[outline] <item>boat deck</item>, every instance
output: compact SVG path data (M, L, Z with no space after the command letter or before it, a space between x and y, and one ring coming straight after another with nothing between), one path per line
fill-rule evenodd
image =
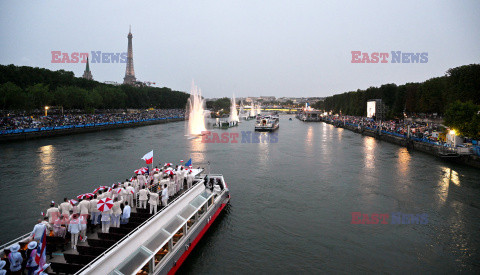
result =
M50 267L45 271L49 274L74 274L113 246L128 234L142 226L145 222L154 215L149 213L150 207L148 203L146 209L139 208L134 200L134 203L128 224L122 224L117 228L111 226L108 233L102 233L102 228L101 224L96 225L92 225L89 219L87 226L87 238L85 242L79 240L77 246L77 250L72 249L71 244L71 235L67 232L65 238L61 237L47 236L47 263L51 263ZM166 207L158 206L156 214L160 214L164 209L169 207L171 203L188 191L185 184L183 189L179 191L176 195L169 198L168 203ZM24 240L18 241L23 249L28 244L28 240ZM194 180L192 188L198 184L203 184L199 178Z

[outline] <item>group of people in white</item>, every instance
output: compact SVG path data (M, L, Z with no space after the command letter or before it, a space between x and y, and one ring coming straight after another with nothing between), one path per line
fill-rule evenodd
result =
M175 196L185 188L191 188L194 180L194 176L191 169L187 169L179 164L174 169L171 163L167 163L163 168L155 168L150 171L146 169L125 182L115 184L111 187L98 188L94 191L93 196L84 198L77 201L64 198L64 202L57 206L53 200L48 210L47 210L43 221L40 219L31 234L32 239L36 241L40 240L43 230L47 229L47 234L51 236L65 237L67 230L71 235L71 245L74 250L79 242L77 241L85 242L87 238L87 223L90 218L93 231L97 224L102 224L102 233L109 233L110 227L120 227L120 224L127 224L130 217L132 205L134 205L139 208L147 209L147 201L150 206L150 214L156 214L159 205L166 206L169 198ZM112 201L112 206L99 210L99 201L109 197Z
M159 206L167 206L169 198L176 196L184 190L192 187L194 180L194 176L191 166L187 167L180 165L173 167L173 163L167 163L161 168L156 167L150 171L146 168L137 170L138 174L122 183L115 184L111 187L102 186L96 189L88 196L78 199L72 199L64 198L63 202L59 205L52 201L43 218L38 220L30 235L29 248L36 253L35 247L41 243L44 235L65 238L67 231L71 234L71 247L76 251L79 240L84 243L87 239L87 224L90 219L92 232L97 225L102 224L102 233L109 233L110 227L118 227L122 224L128 223L133 206L147 210L147 202L150 208L150 214L156 214ZM15 244L10 247L9 259L11 272L20 271L23 258L18 252L20 245ZM112 199L108 207L100 208L98 203L105 198ZM0 260L0 275L2 274L2 269L6 262ZM26 266L28 270L37 270L37 267L30 267Z

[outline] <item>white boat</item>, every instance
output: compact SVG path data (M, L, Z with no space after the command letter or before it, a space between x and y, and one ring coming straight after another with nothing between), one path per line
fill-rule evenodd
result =
M227 185L222 175L218 174L202 174L203 169L193 169L196 176L194 183L190 189L186 190L168 203L168 205L152 216L138 208L132 211L131 219L127 225L122 225L118 228L111 228L110 233L98 233L98 239L89 236L86 243L80 243L77 247L78 251L66 251L62 248L54 251L53 258L46 260L52 264L47 272L71 274L113 274L117 275L128 274L174 274L179 268L212 224L229 202L230 196ZM20 242L23 246L26 240L28 244L28 234L27 234L3 246L0 252L4 257L11 245ZM139 219L142 214L144 218L143 222ZM138 218L136 224L132 217ZM47 252L49 247L47 238ZM67 237L66 242L70 241Z
M255 131L273 131L278 129L279 127L279 119L278 115L259 115L258 114L257 119L255 126Z

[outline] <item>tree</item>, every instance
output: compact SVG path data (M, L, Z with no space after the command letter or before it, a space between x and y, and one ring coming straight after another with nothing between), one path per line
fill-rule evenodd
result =
M41 84L36 84L32 86L27 87L26 91L33 99L33 104L35 108L43 109L45 105L46 106L50 105L53 101L53 95L54 94L50 93L48 85L47 85L40 83Z
M475 104L471 101L464 103L457 101L451 104L450 104L445 113L444 121L445 125L453 129L463 136L474 138L480 137L480 116L478 113L480 110L480 106Z
M20 106L20 108L23 104L20 99L23 97L20 95L24 93L22 89L13 83L11 82L6 82L8 83L1 84L0 87L0 103L2 107L3 110L12 109L14 109Z

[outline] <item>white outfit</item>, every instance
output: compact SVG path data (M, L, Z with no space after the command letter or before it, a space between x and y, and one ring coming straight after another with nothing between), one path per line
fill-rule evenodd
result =
M150 192L149 191L150 198L148 202L150 205L150 214L152 214L152 209L153 211L153 213L156 214L157 212L157 208L159 201L159 197L158 193Z
M168 204L168 196L169 198L168 192L168 188L164 188L162 191L161 195L162 199L162 205L165 206Z
M158 184L160 176L157 172L156 174L153 175L153 180L154 178L153 183L154 184Z
M119 227L120 223L120 216L122 213L122 209L121 211L120 205L123 201L123 199L113 203L113 206L111 210L112 212L112 218L111 223L112 227Z
M81 225L79 220L78 219L74 219L72 220L71 220L68 226L68 230L71 234L71 244L73 249L76 249L76 246L78 242L78 237L81 230Z
M46 215L49 219L49 223L53 224L53 222L57 219L60 214L59 209L56 207L51 207L46 211Z
M46 225L42 223L39 223L35 225L33 230L30 235L31 238L33 236L35 241L39 242L41 240L42 236L46 229Z
M189 190L192 186L194 178L193 173L192 175L191 173L187 175L187 187Z
M98 199L92 199L89 204L89 211L91 214L92 225L93 224L97 224L97 222L99 211L97 208Z
M122 217L121 216L122 220L126 220L130 218L131 210L131 209L130 205L126 205L123 210Z
M139 184L140 188L144 186L145 186L146 182L146 177L143 175L138 175L137 177Z
M139 196L140 205L139 207L146 209L146 205L148 197L147 194L148 196L148 191L146 189L142 189L138 192Z
M73 210L73 206L67 201L68 202L64 202L60 204L59 208L63 216L64 215L69 215L69 211Z
M135 191L134 187L130 186L129 185L126 189L126 201L127 201L129 205L133 205L133 199Z
M82 200L78 205L79 211L80 209L80 214L83 215L87 215L89 214L90 202L87 200Z
M109 233L110 223L111 218L112 210L110 210L102 212L101 216L102 226L102 232L105 233Z

